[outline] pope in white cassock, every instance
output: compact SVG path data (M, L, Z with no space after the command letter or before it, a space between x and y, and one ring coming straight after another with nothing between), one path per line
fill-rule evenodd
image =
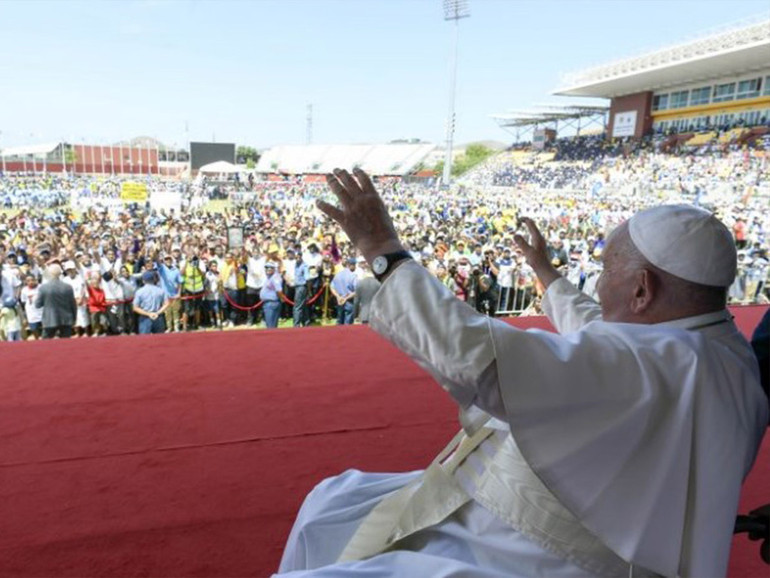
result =
M279 571L288 576L444 577L579 576L725 576L741 484L752 465L768 421L768 402L760 387L758 362L725 307L727 290L736 274L736 254L731 234L713 214L687 205L662 206L640 212L613 232L603 252L604 270L597 289L601 306L559 276L548 260L546 244L533 222L528 219L529 241L518 235L515 240L547 289L542 307L559 332L523 331L480 315L460 301L404 252L383 203L365 172L337 170L326 178L341 206L319 202L319 208L339 223L384 283L373 302L370 326L427 369L460 406L463 430L426 470L402 474L369 474L351 470L321 483L306 498L288 540Z

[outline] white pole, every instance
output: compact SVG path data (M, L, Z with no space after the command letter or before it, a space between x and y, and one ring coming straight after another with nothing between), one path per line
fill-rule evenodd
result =
M446 130L446 145L442 182L442 187L449 187L451 180L453 138L455 126L455 101L457 70L457 59L459 39L459 19L470 16L467 0L444 0L445 20L453 20L455 27L453 38L450 65L449 106Z

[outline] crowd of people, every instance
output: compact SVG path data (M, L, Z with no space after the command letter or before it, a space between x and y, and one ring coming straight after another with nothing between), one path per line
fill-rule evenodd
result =
M0 212L0 252L3 257L1 330L6 340L45 335L45 312L37 297L42 287L58 275L72 290L76 306L72 335L116 335L147 330L149 316L137 310L136 295L147 284L163 290L164 298L144 312L156 315L150 330L171 332L244 325L276 326L282 317L288 325L301 326L328 321L366 321L366 285L377 284L367 266L337 227L314 207L317 198L330 198L326 185L291 176L282 182L243 181L223 187L201 180L185 182L146 178L149 191L173 191L186 199L179 210L116 202L123 182L119 177L7 176L0 177L0 200L13 210ZM590 160L553 160L553 153L501 154L461 179L450 195L419 185L384 179L377 184L393 215L399 234L415 258L465 302L488 315L538 312L542 289L517 249L512 236L522 231L521 216L533 217L548 238L554 265L585 292L594 296L596 281L602 269L601 254L607 234L637 210L660 203L689 202L712 210L731 228L738 246L741 270L730 294L735 303L767 301L769 210L767 180L770 158L753 151L716 152L705 155L671 155L641 150L625 154L609 149ZM231 200L222 211L207 211L202 200L225 192ZM77 211L71 204L73 194L90 198L87 208Z

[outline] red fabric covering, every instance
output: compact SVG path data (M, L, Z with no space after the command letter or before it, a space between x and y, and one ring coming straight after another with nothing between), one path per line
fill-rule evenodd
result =
M401 471L424 467L457 429L455 406L416 365L364 326L352 327L91 339L0 345L0 576L263 576L275 571L287 533L304 495L322 478L350 467L378 471ZM767 442L745 489L742 510L770 501L770 446ZM737 537L731 567L731 576L757 576L767 572L759 562L756 545ZM743 307L735 313L743 329L753 328L764 309ZM515 323L523 327L547 327L542 318L524 318Z

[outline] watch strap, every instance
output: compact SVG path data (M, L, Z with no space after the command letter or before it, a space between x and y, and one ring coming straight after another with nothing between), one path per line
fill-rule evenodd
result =
M374 273L375 278L379 281L382 282L392 270L395 264L407 259L411 259L412 255L407 251L404 250L382 255L387 261L387 266L384 272L380 274Z

